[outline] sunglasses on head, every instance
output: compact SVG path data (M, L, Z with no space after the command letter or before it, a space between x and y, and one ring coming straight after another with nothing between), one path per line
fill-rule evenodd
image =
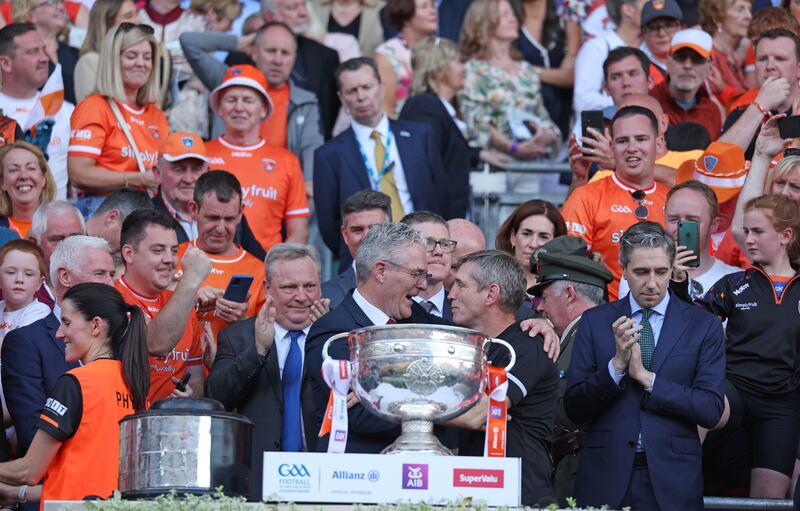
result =
M122 22L118 27L118 33L125 33L129 32L135 28L139 29L143 32L150 35L154 35L154 30L152 26L145 24L139 24L127 22Z
M631 196L638 204L634 211L634 215L641 220L647 219L649 212L648 208L644 204L646 197L646 193L642 190L636 190L631 192Z

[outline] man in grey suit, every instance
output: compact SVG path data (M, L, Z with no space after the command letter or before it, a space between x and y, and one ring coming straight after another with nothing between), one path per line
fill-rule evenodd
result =
M340 267L340 274L322 284L322 297L330 299L330 309L334 308L356 287L355 254L363 239L373 225L391 222L391 215L390 198L384 193L370 189L365 189L353 194L344 201L341 207L342 224L339 230L354 262L344 272Z
M254 424L251 447L251 490L248 500L261 501L263 458L265 451L315 451L317 434L313 397L306 379L304 357L306 336L312 323L325 311L319 311L315 305L320 298L320 257L313 247L294 243L283 243L273 246L266 256L265 265L266 283L265 287L266 303L256 317L236 322L219 334L217 355L206 383L206 395L221 402L228 411L236 411L248 417Z

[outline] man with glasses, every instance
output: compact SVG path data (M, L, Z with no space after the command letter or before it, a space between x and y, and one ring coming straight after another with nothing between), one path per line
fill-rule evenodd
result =
M658 84L662 82L666 75L667 61L670 53L672 37L683 27L683 15L680 7L675 0L650 0L643 6L641 22L644 44L644 50L651 62L651 75L654 75L654 82Z
M604 263L615 277L609 287L610 300L617 300L622 269L619 262L619 239L626 229L640 220L650 220L663 225L664 221L663 207L666 201L667 187L655 181L655 161L657 153L663 151L664 140L659 131L659 122L651 110L640 106L632 105L619 109L612 120L610 131L612 152L615 160L615 173L607 178L591 182L576 189L568 198L562 209L570 234L582 237L592 251L602 255Z
M456 248L457 242L451 239L448 224L440 215L427 211L418 211L409 214L402 218L401 222L411 226L417 230L424 236L427 261L427 288L421 291L413 300L418 303L429 313L447 320L452 320L452 313L448 296L443 283L449 275L452 262L453 252Z
M711 69L712 37L700 29L685 29L673 35L669 56L667 60L667 79L653 88L650 94L658 100L669 119L669 124L673 125L685 122L693 122L703 125L710 135L712 141L718 139L722 125L722 113L721 106L711 98L704 85Z

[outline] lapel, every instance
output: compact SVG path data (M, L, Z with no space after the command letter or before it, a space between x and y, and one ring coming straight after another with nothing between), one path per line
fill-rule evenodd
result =
M339 151L345 165L358 184L360 189L370 189L372 186L368 176L368 170L364 164L355 134L352 128L349 128L340 135L339 143L345 145L344 150Z
M62 355L65 353L65 347L63 342L59 341L56 337L56 333L60 325L59 321L52 312L45 318L45 325L48 331L49 339L55 344Z
M439 111L438 115L442 117L442 119L446 119L446 123L449 130L457 137L463 141L464 145L469 145L467 140L452 118L439 97L432 93L428 93L431 98L432 109L433 108Z
M345 295L348 295L350 291L356 286L356 278L355 271L351 265L350 268L345 272L337 277L337 284Z
M572 343L577 333L580 322L580 318L565 335L563 343L560 347L560 354L557 361L557 365L560 371L566 372L571 361Z
M688 322L684 320L684 311L682 310L685 306L674 294L670 293L670 299L657 344L653 354L653 358L651 368L653 372L657 373L669 354L675 346L687 327Z
M403 169L407 186L411 196L415 197L415 185L419 180L417 177L423 169L419 162L420 148L417 142L407 124L397 122L390 119L389 121Z
M355 323L358 327L374 326L374 325L356 303L352 297L352 294L348 294L340 306L343 306L348 312Z
M448 321L452 321L452 311L450 301L448 297L448 293L446 291L444 301L442 318Z
M265 364L266 368L266 375L269 382L270 386L275 392L278 402L282 404L282 388L277 349L273 340L273 345L268 354L267 359ZM255 320L253 323L253 328L255 328ZM256 335L254 331L252 335Z

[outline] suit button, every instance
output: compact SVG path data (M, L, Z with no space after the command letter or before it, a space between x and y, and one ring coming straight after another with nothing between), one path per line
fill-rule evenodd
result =
M631 447L635 447L636 443L633 441L628 441L628 446Z
M274 444L273 443L275 449L279 449L280 447L280 446L279 442L275 441Z
M279 407L279 414L283 415L284 411L285 410L281 407Z

